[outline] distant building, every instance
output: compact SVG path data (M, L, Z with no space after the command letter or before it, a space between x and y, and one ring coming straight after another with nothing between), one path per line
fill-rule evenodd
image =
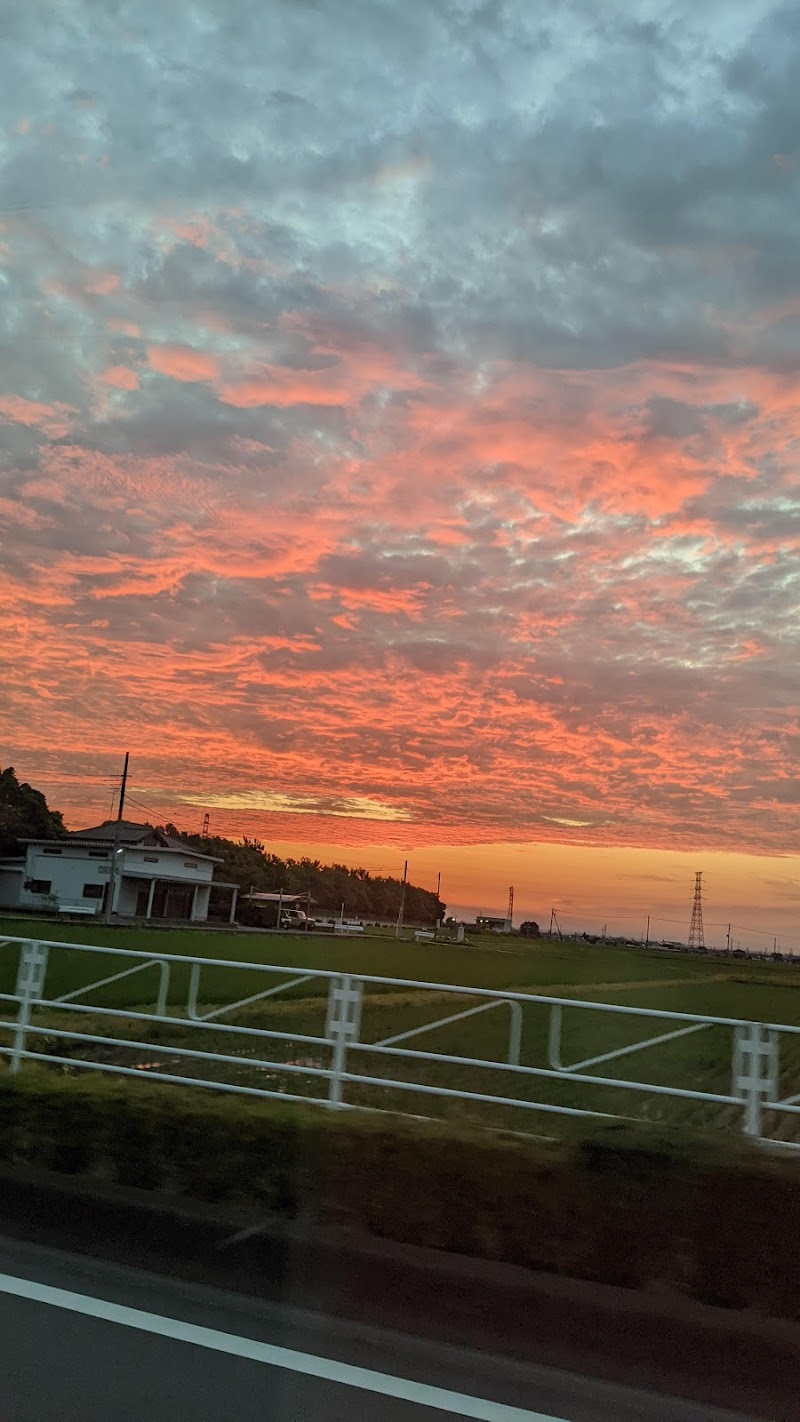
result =
M485 932L490 932L500 934L509 934L513 931L512 926L512 920L506 917L496 917L479 915L476 919L476 927L478 931Z
M24 840L25 856L0 859L0 907L28 911L41 911L98 917L104 913L111 879L112 856L116 856L112 911L117 917L202 922L208 918L211 895L224 891L228 921L234 921L238 886L213 880L214 865L222 861L190 849L186 844L148 826L129 822L107 821L97 827L72 833L60 839Z

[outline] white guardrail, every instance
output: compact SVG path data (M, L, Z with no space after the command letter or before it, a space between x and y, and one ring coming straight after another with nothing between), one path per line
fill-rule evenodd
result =
M800 1027L424 981L159 953L0 936L0 971L16 955L15 991L0 993L10 1012L0 1019L0 1052L14 1075L27 1059L50 1065L152 1079L249 1096L309 1102L333 1108L359 1109L364 1103L344 1099L349 1086L573 1117L626 1118L625 1110L599 1110L580 1104L580 1088L612 1088L625 1098L629 1092L732 1109L747 1135L783 1147L800 1149L800 1140L776 1140L763 1134L763 1113L770 1111L786 1119L800 1116L800 1092L780 1098L780 1047L782 1037L799 1038ZM596 1073L599 1066L711 1029L725 1029L730 1070L730 1088L716 1091ZM371 987L380 995L365 1000L377 1004L388 989L425 995L421 1002L436 1001L431 995L478 1000L463 1009L377 1041L361 1040L361 1022L365 991ZM414 1049L399 1044L498 1008L510 1014L505 1060ZM664 1024L668 1029L567 1064L562 1059L562 1025L566 1011ZM327 1008L323 1032L307 1034L221 1020L238 1010L316 982L322 986ZM200 1012L202 973L216 968L283 980L235 1001ZM64 955L97 955L120 965L120 969L56 997L46 994L48 974ZM153 969L158 983L153 1010L85 1001L89 994ZM424 1064L494 1073L499 1091L477 1091L418 1078ZM543 1066L521 1062L524 1010L543 1009L549 1014ZM244 1067L271 1076L282 1073L289 1080L279 1085L248 1085L213 1077L211 1068ZM529 1091L544 1082L570 1083L572 1102L556 1102L512 1094L513 1088ZM270 1042L315 1049L321 1062L274 1059L266 1055ZM164 1027L191 1038L194 1031L218 1033L219 1047L212 1050L165 1040ZM142 1024L142 1034L134 1038L96 1033L97 1018ZM408 1068L401 1078L358 1069L364 1055ZM170 989L176 968L188 979L185 1000L170 1011ZM97 1056L124 1052L159 1059L130 1064ZM53 1041L94 1050L87 1056L51 1050ZM163 1069L171 1063L190 1063L202 1071L198 1076ZM285 1089L300 1078L321 1088L317 1093ZM74 1016L74 1029L60 1025L62 1013ZM147 1025L159 1025L157 1040L147 1039ZM81 1016L93 1018L81 1032Z

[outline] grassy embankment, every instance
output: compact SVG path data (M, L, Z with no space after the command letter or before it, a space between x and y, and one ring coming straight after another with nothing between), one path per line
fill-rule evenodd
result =
M663 1010L800 1024L800 970L793 967L562 942L484 939L468 947L395 941L390 936L343 940L312 936L241 935L198 931L38 925L4 922L4 931L172 953L278 964L291 969L306 967L520 991ZM736 1109L676 1101L650 1093L518 1077L491 1069L440 1062L414 1062L411 1072L422 1083L626 1114L643 1121L739 1130L740 1114ZM730 1073L730 1034L723 1028L709 1030L614 1061L607 1069L611 1076L727 1092ZM549 1113L504 1109L397 1090L351 1085L346 1098L352 1102L446 1117L455 1122L521 1128L550 1134L574 1131L570 1120ZM455 995L378 984L367 987L360 1040L374 1042L464 1009L471 1001ZM670 1029L670 1023L565 1011L562 1058L570 1063ZM501 1007L409 1041L409 1048L500 1062L505 1059L509 1028L507 1008ZM297 1035L323 1035L326 983L321 979L222 1019ZM123 1019L94 1019L94 1030L108 1035L213 1051L231 1042L213 1028L143 1027ZM119 961L59 952L52 955L47 994L56 996L119 969ZM205 1010L248 996L268 985L262 975L215 967L204 971L200 992ZM326 1089L319 1079L293 1076L254 1067L244 1054L239 1065L220 1068L215 1075L235 1083L318 1094ZM91 1001L121 1009L152 1005L156 974L150 970L94 993ZM251 1056L327 1067L330 1049L292 1042L238 1043L234 1045ZM546 1067L547 1010L532 1004L523 1010L522 1064ZM409 1065L375 1053L357 1052L350 1055L350 1070L397 1079L410 1076ZM785 1038L781 1051L785 1089L800 1089L800 1039ZM170 978L170 1013L183 1015L189 970L176 965ZM208 1072L208 1067L163 1054L162 1068L190 1076ZM96 1051L130 1066L154 1059L135 1048ZM62 1012L40 1019L44 1025L75 1027L75 1020ZM785 1118L767 1128L792 1139L799 1128ZM13 969L0 961L0 990L6 990Z

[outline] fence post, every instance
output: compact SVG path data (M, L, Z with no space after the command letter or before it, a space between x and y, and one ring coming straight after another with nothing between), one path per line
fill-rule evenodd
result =
M550 1010L548 1032L548 1058L549 1066L555 1070L563 1070L561 1055L562 1009L560 1005L553 1005Z
M159 985L156 1006L156 1015L162 1017L166 1015L167 1008L170 973L170 963L163 960L159 960Z
M186 1016L193 1020L197 1020L197 1011L200 977L202 965L198 963L193 963L190 969L186 1011Z
M762 1129L761 1121L763 1101L777 1100L779 1092L779 1068L778 1035L758 1022L740 1026L735 1029L732 1062L732 1095L740 1097L744 1106L744 1133L760 1138Z
M332 1073L329 1089L329 1105L333 1110L341 1106L348 1044L358 1040L360 1026L363 986L361 980L345 973L330 981L326 1027L326 1035L331 1041L333 1049L332 1058Z
M519 1065L520 1061L522 1033L522 1008L520 1003L509 999L510 1017L510 1028L508 1056L507 1060L510 1065Z
M29 939L21 947L15 993L19 1001L17 1024L14 1034L10 1065L10 1074L17 1074L22 1060L22 1055L26 1048L26 1030L30 1022L33 1001L42 997L49 953L48 945Z

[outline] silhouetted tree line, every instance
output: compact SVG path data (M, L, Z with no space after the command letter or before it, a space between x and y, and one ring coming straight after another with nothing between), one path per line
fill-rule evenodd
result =
M65 836L67 832L61 814L49 809L45 796L26 782L18 782L13 766L0 771L0 855L15 855L24 853L21 841L25 839L54 838Z
M399 911L402 885L398 878L374 876L364 868L353 869L341 864L324 865L318 860L305 857L285 860L270 852L260 840L246 837L237 842L218 836L204 837L183 832L170 824L162 828L166 833L180 839L197 852L212 855L222 861L217 870L217 877L239 884L243 890L305 895L310 893L312 913L338 913L343 903L346 916L396 920ZM407 883L403 918L411 922L434 924L444 916L445 906L434 892Z

